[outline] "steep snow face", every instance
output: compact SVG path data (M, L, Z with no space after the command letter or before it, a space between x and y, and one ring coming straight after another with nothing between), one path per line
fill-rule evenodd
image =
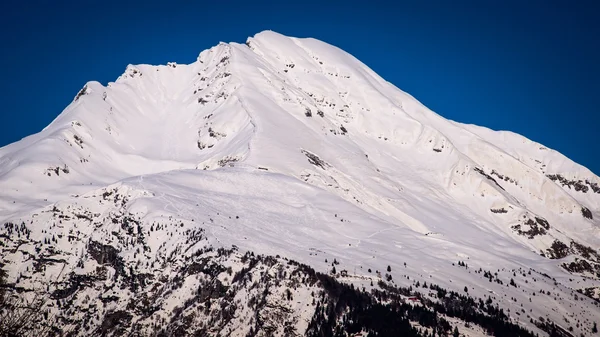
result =
M65 110L43 131L0 149L0 220L33 225L32 235L41 242L53 233L52 219L32 220L41 208L76 203L112 183L148 196L135 202L130 212L144 215L147 227L154 221L153 213L186 221L186 226L205 226L211 245L232 245L262 253L281 254L327 270L316 250L348 262L346 267L359 275L369 268L383 270L387 264L399 269L401 261L408 261L407 275L414 279L431 278L441 285L461 290L466 283L485 294L488 285L452 269L452 262L468 259L470 265L493 270L534 269L553 276L562 286L558 290L566 299L569 289L597 288L600 271L600 255L594 247L600 247L600 178L562 155L518 135L446 120L380 77L357 59L337 48L317 40L293 38L266 31L248 39L247 44L223 43L202 52L190 66L171 63L165 66L131 65L113 84L87 83ZM576 304L558 300L530 305L535 317L549 315L557 322ZM110 244L110 229L89 231L95 240ZM527 294L498 287L492 291L527 301ZM153 252L176 242L162 237L152 239ZM86 203L85 208L93 214L108 212L102 206ZM215 215L224 213L244 220L215 219ZM594 308L581 308L581 315L595 315ZM11 265L11 277L26 271ZM524 286L531 292L539 291L534 285ZM122 255L127 261L136 257Z
M532 248L543 251L560 236L557 231L567 233L570 238L590 243L592 247L598 246L598 229L590 219L599 208L598 179L588 170L549 150L518 135L450 122L429 110L414 99L386 82L349 54L317 40L288 38L272 32L264 32L247 41L249 49L239 45L233 45L234 74L241 74L240 100L260 131L252 139L256 145L246 163L255 166L263 166L297 177L305 177L307 182L327 189L371 212L389 214L423 235L430 230L425 224L435 222L427 218L426 212L389 204L389 199L406 198L405 190L412 190L414 195L447 194L442 198L447 203L460 203L501 227L520 226L520 221L534 217L544 218L550 224L547 237L540 244L525 240ZM577 191L571 186L556 183L547 176L559 173L582 183L586 190ZM326 173L314 169L302 154L302 150L310 151L327 164Z

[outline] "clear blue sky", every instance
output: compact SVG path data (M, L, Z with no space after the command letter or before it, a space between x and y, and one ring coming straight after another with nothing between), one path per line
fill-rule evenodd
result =
M599 1L506 0L452 1L347 1L175 1L126 1L4 0L0 5L1 80L0 89L2 102L0 146L16 141L43 128L59 114L88 80L97 80L104 84L117 78L129 63L164 64L169 61L188 63L194 61L198 53L222 41L244 42L246 37L267 29L293 36L318 38L348 51L388 80L446 118L516 132L558 150L600 175L600 8Z

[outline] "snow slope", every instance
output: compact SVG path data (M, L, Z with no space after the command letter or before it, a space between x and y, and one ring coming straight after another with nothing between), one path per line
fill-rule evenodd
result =
M587 334L592 320L600 316L600 310L590 298L574 296L573 290L598 289L600 270L600 178L561 154L514 133L500 132L446 120L380 77L358 60L338 48L317 40L287 37L267 30L249 38L246 44L222 43L201 53L195 63L185 65L170 63L166 66L132 65L113 83L88 82L64 111L43 131L0 149L0 221L26 224L36 242L50 240L70 257L61 269L50 269L24 282L30 286L66 276L65 268L76 272L82 249L89 240L111 243L111 223L106 216L115 211L102 195L113 188L130 197L123 212L137 215L145 231L159 219L180 219L183 230L204 229L211 245L285 256L327 272L334 258L353 276L370 278L390 265L396 284L410 285L416 280L432 282L461 292L466 285L470 293L483 298L492 293L512 313L524 309L532 318L543 317ZM3 250L11 281L31 272L34 260ZM153 253L174 251L185 239L170 232L148 238L147 244ZM63 221L49 215L52 208L65 209L84 208L92 220L76 217ZM504 284L492 282L475 271L480 269L498 273ZM132 263L140 258L123 245L120 256ZM518 314L513 319L530 328L536 329L527 318ZM529 297L542 290L558 294L554 297ZM533 271L538 279L533 283L530 275L516 270ZM467 261L469 268L456 267L457 261ZM519 287L507 286L512 277ZM77 231L77 245L69 237ZM556 281L546 282L543 273ZM582 321L580 326L564 322Z

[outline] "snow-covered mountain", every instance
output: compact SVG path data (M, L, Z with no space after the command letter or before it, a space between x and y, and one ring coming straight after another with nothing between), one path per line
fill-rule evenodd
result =
M600 178L561 154L514 133L496 131L446 120L391 84L346 52L318 40L293 38L265 30L243 43L222 43L201 53L194 64L132 65L113 83L88 82L64 111L44 130L0 149L0 245L6 295L16 301L37 301L45 317L38 317L37 327L54 325L75 335L174 335L317 335L338 328L353 332L378 330L365 324L350 329L346 315L355 312L351 304L339 310L341 289L355 292L362 302L404 305L406 322L417 334L458 330L464 335L549 333L593 335L593 322L600 317ZM495 317L513 330L505 330L453 310L460 301L477 317ZM420 308L435 308L436 324L409 314ZM322 318L327 303L339 303L332 315Z

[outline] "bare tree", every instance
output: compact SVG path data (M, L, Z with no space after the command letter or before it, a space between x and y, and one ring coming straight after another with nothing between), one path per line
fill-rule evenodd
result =
M7 273L2 269L0 264L0 337L6 337L29 336L42 337L51 335L53 324L53 319L48 314L45 308L47 301L47 294L43 292L36 292L32 299L27 300L24 293L11 291L12 287L6 281Z

